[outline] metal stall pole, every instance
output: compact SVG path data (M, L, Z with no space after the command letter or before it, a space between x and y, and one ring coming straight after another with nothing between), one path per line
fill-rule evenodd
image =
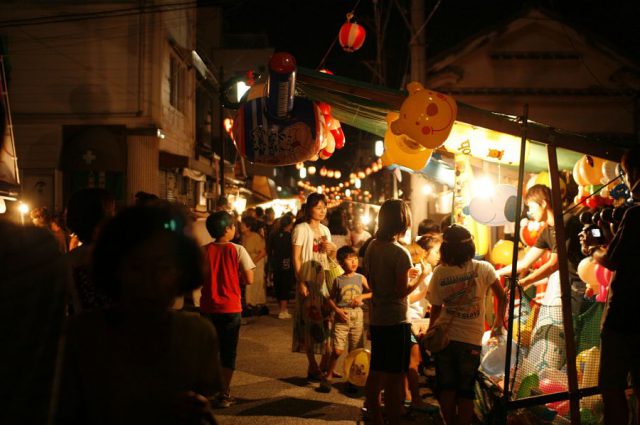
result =
M579 402L580 396L578 392L576 357L571 300L571 286L569 278L567 250L565 244L566 238L559 181L559 172L558 168L556 147L552 139L547 145L549 167L551 182L552 202L554 217L554 223L560 278L563 324L566 344L566 353L571 420L571 424L580 424Z
M507 337L503 400L503 417L502 423L506 423L507 409L511 397L510 378L510 370L511 366L510 362L512 349L513 327L513 314L515 307L515 298L517 282L517 272L518 250L520 239L520 225L523 195L524 179L524 165L526 152L528 113L528 104L524 104L523 115L521 121L521 149L519 162L518 179L517 198L515 216L514 243L514 247L512 255L512 266L511 277L509 280L509 305L508 307L509 317L507 329Z

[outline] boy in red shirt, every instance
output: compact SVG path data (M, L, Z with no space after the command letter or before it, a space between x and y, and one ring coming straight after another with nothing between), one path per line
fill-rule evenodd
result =
M254 264L245 248L240 245L230 242L234 238L235 229L233 216L224 211L219 211L210 215L206 221L206 227L214 241L204 247L206 260L209 269L203 286L200 307L201 313L212 322L218 334L220 353L225 390L212 401L219 407L228 407L233 403L233 399L230 395L230 383L235 369L237 345L238 343L242 308L241 301L240 272L242 272L246 284L252 284Z

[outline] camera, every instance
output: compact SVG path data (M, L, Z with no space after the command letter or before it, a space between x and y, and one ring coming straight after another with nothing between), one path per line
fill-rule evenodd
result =
M583 230L584 236L583 240L586 247L592 247L602 245L607 242L606 233L598 224L602 224L602 215L600 211L597 211L593 213L586 211L579 216L580 221L583 225Z

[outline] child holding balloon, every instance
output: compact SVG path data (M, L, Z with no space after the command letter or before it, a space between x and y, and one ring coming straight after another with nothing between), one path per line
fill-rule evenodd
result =
M364 347L364 325L362 305L363 300L372 298L366 277L356 272L359 262L357 253L351 246L344 246L337 250L337 259L341 267L345 270L344 274L336 278L328 302L336 315L332 331L332 342L333 348L327 373L320 384L319 391L324 392L330 392L335 367L338 359L347 347L349 352L355 349Z

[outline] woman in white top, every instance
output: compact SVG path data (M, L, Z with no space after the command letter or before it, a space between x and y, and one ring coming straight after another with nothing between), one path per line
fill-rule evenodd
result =
M331 235L329 229L320 223L327 214L326 199L322 194L313 193L307 198L304 221L296 225L292 233L293 253L293 263L297 281L296 304L294 315L293 343L292 351L306 353L308 360L307 376L309 380L321 380L322 374L321 369L316 360L315 355L319 354L323 355L323 362L328 362L330 334L330 308L328 304L328 290L325 279L325 272L328 268L327 254L335 256L335 246L331 241Z

